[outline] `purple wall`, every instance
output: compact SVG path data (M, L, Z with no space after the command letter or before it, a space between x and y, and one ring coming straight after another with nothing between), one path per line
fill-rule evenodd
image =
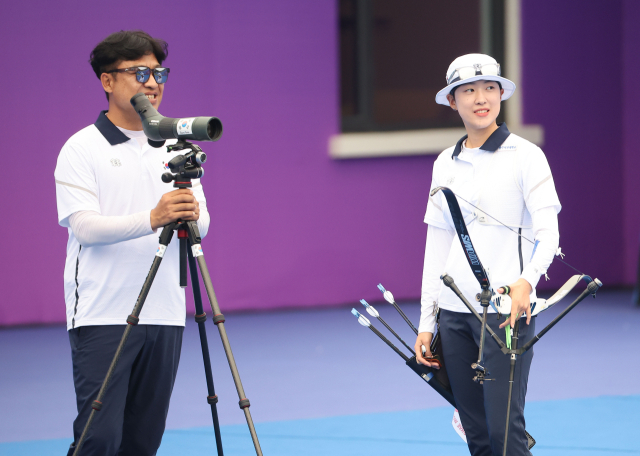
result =
M53 172L58 151L70 135L94 121L107 102L86 60L92 47L114 30L141 28L170 42L168 65L172 70L161 111L166 116L217 115L223 120L225 131L219 143L203 145L211 157L203 181L213 222L203 246L222 310L341 304L380 297L374 286L381 280L399 299L419 296L425 227L422 223L434 156L333 162L327 156L327 139L339 130L336 2L195 0L184 5L164 0L150 5L113 0L105 9L89 2L54 3L38 0L5 5L0 38L5 45L0 75L4 90L0 94L0 121L6 141L2 207L6 222L0 230L3 299L0 303L0 325L64 321L62 278L67 233L57 225ZM632 175L620 180L621 168L632 164L631 137L634 106L621 100L622 86L621 67L634 76L632 57L637 46L622 46L623 39L639 42L638 31L621 30L622 4L609 1L579 3L544 0L523 3L523 37L525 122L545 125L547 151L564 207L560 220L562 245L571 263L613 285L631 282L640 227L630 210L634 201L621 199L622 191L638 191ZM551 286L571 274L562 266L553 266ZM624 5L638 16L639 8L629 0ZM10 156L18 165L9 172ZM636 21L625 19L630 29Z
M623 0L623 46L622 51L623 63L622 67L623 83L622 95L623 131L622 157L623 165L623 191L624 211L623 226L624 250L622 254L625 282L630 283L634 282L636 278L638 259L638 252L640 245L640 180L638 176L640 169L640 160L638 131L638 126L640 122L640 90L638 90L640 70L640 19L640 3L634 0Z
M93 3L77 2L65 9L46 1L8 5L0 37L9 44L1 73L6 89L0 96L5 137L31 140L24 148L11 147L30 161L22 173L5 173L6 196L3 201L4 214L13 214L20 226L5 224L0 237L5 260L2 271L4 295L0 308L0 324L64 321L62 274L67 232L57 225L53 171L59 149L71 134L94 121L107 102L87 62L90 49L107 34L118 29L141 28L170 42L168 64L172 69L161 112L169 116L216 115L223 120L225 132L219 143L204 145L211 158L204 181L213 224L203 245L222 309L240 309L333 304L379 296L375 286L381 279L401 297L418 296L425 227L421 224L433 157L335 162L327 157L327 139L338 130L337 42L335 2L300 2L295 0L214 2L201 0L179 8L167 0L150 6L120 1L111 2L106 12ZM26 125L25 118L33 119L33 128ZM32 113L47 113L47 120Z
M546 141L543 147L552 169L563 210L559 215L561 245L567 261L585 273L599 277L607 285L617 285L630 282L622 260L629 247L623 235L624 205L622 170L623 165L622 66L622 10L620 1L596 0L585 2L575 0L560 2L554 0L522 1L523 37L523 58L524 122L544 125ZM572 272L560 263L553 265L550 274L556 283ZM636 227L636 238L640 233L640 227Z

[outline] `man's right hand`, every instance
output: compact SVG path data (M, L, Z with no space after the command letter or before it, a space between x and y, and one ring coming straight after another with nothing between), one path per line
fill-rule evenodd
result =
M187 189L178 189L165 193L162 197L155 208L151 212L150 217L151 227L155 230L179 219L184 221L193 220L198 220L199 216L199 205L191 190Z
M416 355L416 359L418 363L432 368L439 369L439 364L431 362L425 359L422 353L422 345L425 349L425 356L429 357L433 356L430 350L431 341L432 343L433 334L429 332L423 332L418 334L414 348Z

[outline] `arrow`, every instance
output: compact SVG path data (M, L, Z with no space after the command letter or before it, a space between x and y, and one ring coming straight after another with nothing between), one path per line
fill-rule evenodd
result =
M378 288L383 294L384 299L388 302L393 305L403 318L408 325L412 328L416 335L418 335L418 330L411 322L406 315L400 308L395 301L393 296L391 292L385 289L382 284L378 284Z
M409 351L413 356L414 350L406 344L400 336L384 321L375 308L371 306L362 298L360 301L366 309L368 313L372 316L376 318L396 337Z
M401 357L402 357L405 362L410 359L403 353L390 341L374 327L366 317L362 315L353 307L351 313L358 318L358 322L363 326L367 327L370 329Z

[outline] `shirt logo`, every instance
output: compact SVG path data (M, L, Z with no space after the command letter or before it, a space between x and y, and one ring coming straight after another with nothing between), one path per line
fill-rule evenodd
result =
M446 183L447 185L451 185L455 180L455 176L454 178L453 176L448 178Z
M117 158L112 158L110 161L111 165L115 167L120 167L122 165L119 159Z

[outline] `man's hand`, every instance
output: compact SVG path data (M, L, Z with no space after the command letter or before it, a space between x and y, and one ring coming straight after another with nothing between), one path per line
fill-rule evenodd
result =
M526 313L527 317L526 324L529 325L531 318L530 295L532 288L530 284L525 279L521 278L509 286L510 288L509 296L511 297L512 303L510 319L502 323L499 327L502 328L509 324L513 328L518 318ZM504 294L505 290L501 287L496 291L501 294Z
M195 221L199 219L199 204L194 196L192 191L188 189L178 189L164 194L158 203L156 207L152 210L150 215L151 227L155 230L177 220L188 221Z
M430 362L423 357L422 352L422 346L426 347L425 348L425 356L430 357L432 356L430 349L431 342L433 337L433 334L429 332L422 332L418 334L414 348L416 355L416 359L418 363L432 368L439 369L439 363Z

